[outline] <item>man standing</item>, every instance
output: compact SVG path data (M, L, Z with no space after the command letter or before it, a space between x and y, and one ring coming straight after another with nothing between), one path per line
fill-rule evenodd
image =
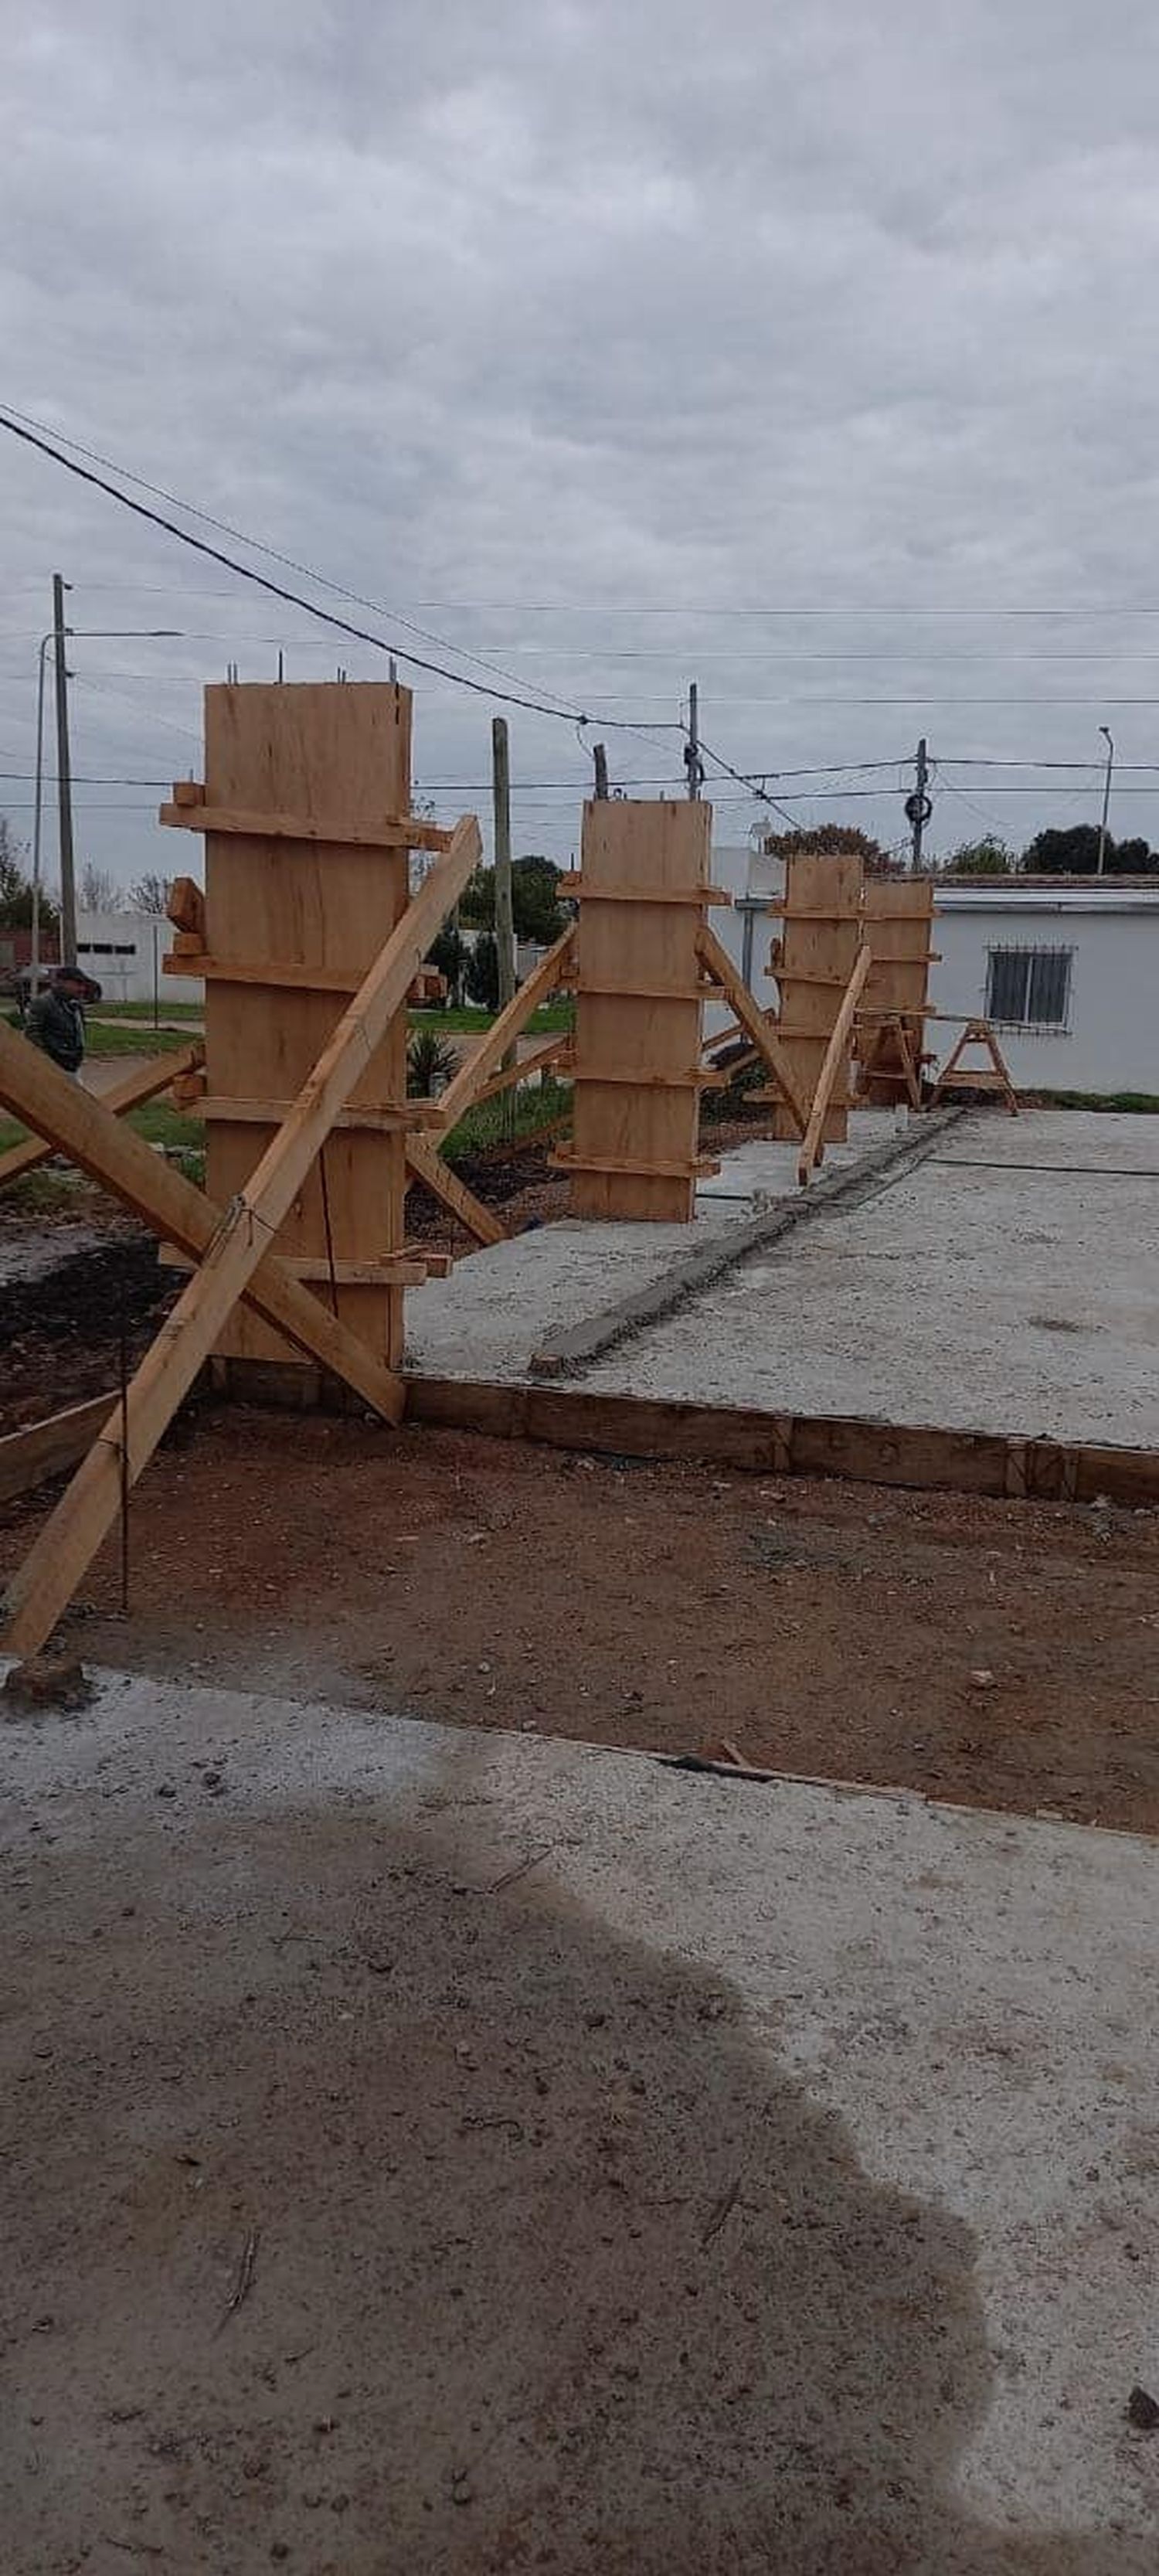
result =
M84 1002L101 999L101 987L75 965L67 963L55 969L47 989L35 995L29 1004L25 1020L25 1035L44 1053L74 1079L79 1075L85 1052Z

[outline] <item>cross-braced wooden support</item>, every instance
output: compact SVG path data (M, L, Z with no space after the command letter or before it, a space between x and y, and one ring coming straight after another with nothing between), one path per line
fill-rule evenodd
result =
M234 1308L268 1258L275 1236L336 1121L390 1027L435 933L478 861L482 845L476 820L466 816L381 951L256 1168L215 1223L207 1210L211 1232L197 1269L130 1382L123 1411L117 1408L9 1587L8 1649L28 1655L45 1643L116 1515L125 1479L133 1483L140 1475ZM129 1140L111 1119L107 1129L125 1145ZM308 1309L318 1302L294 1282ZM4 1053L22 1043L10 1037Z
M972 1091L981 1094L996 1094L1003 1098L1011 1115L1019 1115L1017 1095L991 1023L983 1017L967 1018L949 1056L938 1075L930 1100L930 1109L937 1108L948 1089ZM978 1047L989 1057L986 1068L963 1064L961 1060L967 1047ZM931 1016L944 1020L954 1015L937 1013Z
M700 933L697 944L701 964L734 1011L740 1032L750 1040L749 1053L760 1057L775 1084L778 1097L800 1136L804 1136L807 1120L807 1107L800 1093L788 1055L779 1038L775 1021L763 1013L717 936L706 926Z

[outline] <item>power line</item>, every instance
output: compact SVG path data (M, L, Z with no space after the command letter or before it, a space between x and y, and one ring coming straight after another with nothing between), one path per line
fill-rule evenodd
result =
M594 720L580 710L492 687L378 636L293 591L233 557L115 486L24 422L23 416L0 411L0 427L49 458L72 476L101 491L135 515L247 581L343 634L477 695L585 726ZM281 561L291 561L234 530L226 531L238 541ZM166 494L175 506L216 526L210 515ZM293 568L344 596L340 587L296 564ZM117 465L110 469L148 489L155 489ZM620 729L621 720L602 714L597 721L610 729ZM676 724L664 730L684 730Z
M769 806L785 820L794 824L795 818L769 794L763 784L743 775L701 739L699 747L704 756L711 760L725 773L736 781L739 785L748 789L751 795Z
M306 565L191 504L60 432L60 443L144 490L240 543L359 606L369 608L377 615L393 615L377 602L356 593ZM460 648L399 616L397 622L420 639L458 653L460 658L516 686L514 676L468 648ZM3 425L22 424L25 431L39 432L44 439L48 434L44 423L11 408L11 419ZM571 714L553 692L547 689L544 694L554 699L557 712Z

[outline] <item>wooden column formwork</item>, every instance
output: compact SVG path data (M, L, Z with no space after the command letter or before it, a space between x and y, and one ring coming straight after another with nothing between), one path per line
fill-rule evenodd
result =
M570 882L580 898L575 977L576 1003L573 1142L555 1158L571 1171L571 1211L590 1218L688 1222L692 1218L697 1172L709 1168L698 1157L702 991L699 939L714 892L709 883L712 811L704 802L594 800L584 806L581 875Z
M859 1069L860 1096L874 1106L886 1106L914 1099L901 1041L914 1077L919 1085L925 1039L929 970L935 955L933 947L934 886L931 878L882 879L869 877L864 883L863 920L872 962L858 1010L855 1047Z
M771 952L770 967L781 992L778 1034L798 1091L806 1104L811 1104L862 940L863 867L860 858L843 854L793 855L787 860L785 895L775 910L782 915L782 931ZM843 1141L847 1134L851 1084L848 1058L841 1070L824 1123L821 1143ZM785 1102L774 1108L774 1136L791 1140L800 1133Z
M207 824L216 811L231 828L206 830L202 969L206 976L207 1192L225 1207L254 1171L367 971L407 907L409 861L406 845L372 837L410 812L411 692L391 684L213 685L205 691L205 811ZM278 1253L387 1366L402 1358L406 1123L406 1013L400 1008L278 1232ZM237 1307L217 1343L220 1378L241 1393L259 1385L309 1401L317 1379L284 1339L247 1309ZM199 971L199 962L187 952L172 959L175 972ZM267 834L236 827L264 817L271 823ZM326 838L302 837L320 826ZM178 949L201 944L187 935Z

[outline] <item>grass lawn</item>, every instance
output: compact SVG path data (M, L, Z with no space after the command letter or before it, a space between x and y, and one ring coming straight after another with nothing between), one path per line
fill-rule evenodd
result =
M140 1110L130 1110L125 1122L150 1144L161 1144L180 1156L180 1167L186 1179L201 1182L206 1161L206 1132L202 1119L171 1107L167 1100L145 1100ZM24 1209L55 1205L72 1189L72 1182L62 1181L43 1163L40 1170L29 1172L25 1180L14 1180L5 1196ZM22 1144L29 1132L13 1118L0 1118L0 1154L8 1154L8 1146Z
M492 1026L496 1014L474 1006L466 1005L458 1009L412 1010L407 1015L411 1029L430 1028L445 1034L482 1034ZM574 1004L571 997L561 995L541 1004L528 1022L524 1033L530 1036L568 1030L573 1026Z
M194 1031L187 1035L175 1029L154 1029L152 1025L128 1019L111 1024L87 1018L86 1023L86 1053L97 1058L131 1056L149 1057L186 1051Z
M96 1007L99 1017L152 1022L154 1006L151 1000L122 1002L104 1000ZM162 1020L173 1019L200 1021L204 1018L204 1003L171 1002L162 990L159 1003L159 1013Z

